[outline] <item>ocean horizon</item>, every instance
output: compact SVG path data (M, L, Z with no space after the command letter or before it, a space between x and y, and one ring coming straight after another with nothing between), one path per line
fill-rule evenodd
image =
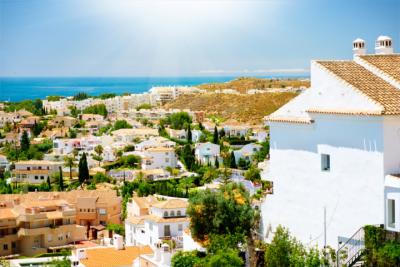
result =
M206 83L227 82L240 76L196 76L194 77L0 77L0 101L6 101L15 102L30 99L44 99L48 96L72 96L80 92L84 92L93 96L97 96L106 93L114 93L118 95L126 93L142 93L147 92L152 86L194 86ZM257 78L310 78L306 75L295 75L281 74L283 75L257 76Z

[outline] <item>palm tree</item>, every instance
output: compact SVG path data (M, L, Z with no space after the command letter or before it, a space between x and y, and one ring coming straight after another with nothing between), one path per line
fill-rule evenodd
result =
M64 159L64 166L69 167L70 178L70 182L72 179L72 168L76 165L74 159L75 161L75 158L70 156L65 156Z

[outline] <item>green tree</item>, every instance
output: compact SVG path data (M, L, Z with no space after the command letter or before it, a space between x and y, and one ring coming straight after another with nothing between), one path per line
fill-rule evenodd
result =
M206 263L205 266L210 267L241 267L245 264L238 254L238 251L233 249L226 249L228 250L219 251L216 253L207 257Z
M231 183L221 187L217 192L209 190L200 191L189 199L189 206L187 212L191 220L190 229L194 239L200 241L205 241L211 234L222 235L237 235L242 237L236 240L245 242L245 237L249 235L254 221L255 212L252 208L249 195L245 188L239 184Z
M217 127L215 125L214 129L213 138L213 142L214 144L218 144L219 142L219 136Z
M73 100L78 100L78 101L86 99L90 97L87 93L81 92L77 93L73 98Z
M79 180L80 184L82 184L87 180L89 179L89 171L87 161L86 152L85 154L84 152L79 161L78 167L79 171Z
M83 113L86 114L94 114L103 115L101 116L106 117L108 113L106 108L105 104L97 104L88 107L83 110Z
M26 130L24 130L21 137L20 143L21 151L28 151L30 147L30 140L28 134Z
M230 168L235 169L237 168L235 156L233 151L232 150L230 157Z
M106 228L107 228L107 230L114 232L116 234L118 234L124 236L125 234L125 229L123 225L117 224L108 224Z
M192 143L192 133L190 124L188 124L187 131L187 141L188 143Z
M97 145L94 149L95 153L96 151L97 156L92 158L96 160L97 160L99 164L99 167L102 160L103 160L102 155L104 149L103 149L102 145L98 144L100 145Z
M70 178L70 183L72 180L72 169L75 165L75 161L74 157L69 156L65 156L64 159L64 166L65 166L69 168Z
M218 157L215 157L215 160L214 165L217 170L219 167L219 161Z
M117 120L114 124L114 125L113 129L115 130L124 129L128 129L133 127L125 120Z
M64 191L64 186L63 175L62 168L60 165L59 170L59 189L60 191Z
M174 267L195 267L200 266L201 260L201 258L197 255L197 251L178 251L178 252L174 254L171 260L171 266Z
M182 157L185 164L188 170L192 170L194 166L195 162L195 157L194 155L191 147L190 144L186 144L182 152Z
M256 181L260 181L261 179L260 170L256 167L252 165L245 173L245 175L244 175L246 179L252 181L252 182Z

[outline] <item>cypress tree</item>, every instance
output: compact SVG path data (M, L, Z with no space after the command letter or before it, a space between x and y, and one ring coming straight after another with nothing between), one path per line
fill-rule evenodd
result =
M187 142L190 143L192 142L192 135L191 128L190 124L188 124L187 133Z
M28 134L26 130L24 130L22 134L20 142L20 146L22 151L26 151L29 150L30 144L30 142Z
M230 157L230 168L236 169L237 167L234 153L232 150Z
M217 127L215 125L213 137L213 142L214 144L218 144L219 143L219 139Z
M217 156L215 159L215 163L214 164L215 168L217 168L218 170L219 166L219 161Z
M89 179L89 169L88 169L86 153L83 153L82 157L80 158L78 167L79 171L79 181L81 184L85 182L85 181Z
M51 177L47 176L47 182L49 190L50 192L51 188L51 183L50 178Z
M59 170L59 187L60 191L63 191L64 190L63 175L62 168L60 165Z

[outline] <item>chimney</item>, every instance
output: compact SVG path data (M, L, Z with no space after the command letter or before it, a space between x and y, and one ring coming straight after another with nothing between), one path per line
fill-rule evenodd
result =
M376 41L375 46L375 53L378 54L386 55L387 54L393 54L392 39L388 36L379 36Z
M164 265L170 266L171 264L171 254L170 249L168 244L164 243L161 247L162 251L161 260Z
M120 250L124 249L123 238L121 235L115 234L114 233L113 239L113 243L116 250Z
M365 41L362 39L358 38L353 41L353 55L365 55L366 53Z

